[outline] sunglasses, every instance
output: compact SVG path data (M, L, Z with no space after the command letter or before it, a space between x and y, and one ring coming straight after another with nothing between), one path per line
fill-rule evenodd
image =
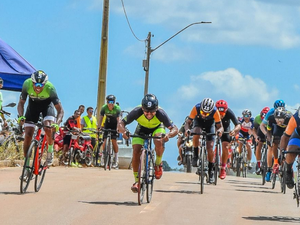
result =
M205 113L204 111L200 110L200 114L205 117L206 117L210 115L210 113Z
M155 110L143 110L144 113L151 113L151 114L157 111Z
M116 102L112 101L108 101L108 104L114 104Z
M89 112L93 113L95 111L93 110L89 110Z
M44 84L40 83L34 83L35 88L36 87L40 87L40 88L44 86Z
M218 112L225 112L225 108L221 107L217 109L220 111Z

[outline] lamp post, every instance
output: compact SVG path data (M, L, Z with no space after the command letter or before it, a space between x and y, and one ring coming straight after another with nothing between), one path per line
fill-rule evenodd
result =
M146 53L147 51L146 58L147 56L146 60L143 60L143 65L145 73L145 79L144 94L145 96L148 92L149 75L150 57L151 53L158 49L160 47L167 42L183 31L189 27L193 25L200 24L213 23L211 22L206 22L200 21L202 22L197 22L190 24L182 29L165 41L156 47L157 48L152 49L151 46L151 32L149 32L146 40L147 42L147 48Z

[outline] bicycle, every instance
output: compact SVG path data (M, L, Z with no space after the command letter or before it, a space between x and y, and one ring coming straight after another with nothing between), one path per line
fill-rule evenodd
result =
M42 116L37 123L33 123L36 127L32 140L25 159L21 177L20 178L21 182L20 183L20 192L25 193L28 187L30 182L33 178L33 175L35 175L35 182L34 187L35 193L39 191L43 183L45 176L46 171L49 167L46 164L47 153L47 149L48 145L46 140L46 136L42 136L42 129L45 127L52 129L54 129L50 126L44 125L42 121ZM32 162L31 161L32 152L34 155ZM54 131L53 134L54 136Z
M271 176L270 180L271 178L271 188L274 189L275 187L277 174L279 174L279 170L275 171L275 172L274 174L274 170L272 170ZM281 151L279 150L281 149L277 148L278 151Z
M183 134L181 134L183 142L183 144L181 144L182 158L182 165L186 168L186 172L189 173L193 172L192 171L192 159L193 155L192 146L193 144L190 136L184 137L183 138Z
M240 177L240 174L242 170L242 177L246 178L247 174L247 165L248 167L247 158L247 154L248 154L246 146L247 142L247 139L245 138L239 138L239 141L242 142L242 146L241 153L240 153L238 158L237 159L237 169L236 167L237 176Z
M105 144L103 152L104 164L104 170L108 169L111 170L112 166L113 150L111 138L111 134L113 133L117 133L117 131L115 130L110 129L106 129L102 128L102 131L107 132L108 132L106 140L106 144Z
M208 177L206 173L208 166L207 152L206 143L206 137L210 135L215 135L215 133L207 133L204 131L203 131L199 133L191 133L191 135L200 135L199 139L200 142L198 159L199 165L197 169L197 174L199 175L200 187L200 193L203 194L204 190L204 178L206 175L206 179ZM208 181L207 182L208 184Z
M286 192L286 184L285 179L286 179L284 175L284 162L285 160L284 155L280 150L279 171L279 175L278 173L280 183L281 191L281 193L285 194Z
M79 142L76 140L74 148L75 149L74 160L76 164L81 163L79 162L84 161L86 165L87 166L91 166L91 165L93 161L93 147L91 143L91 137L82 133L80 133L79 136Z
M96 167L100 167L101 165L102 153L101 148L103 144L104 140L103 142L103 132L99 130L100 131L90 128L88 128L88 130L95 134L96 134L97 138L97 145L95 147L93 153L94 151L93 158L93 165Z
M135 137L136 137L144 139L144 144L141 150L139 167L138 172L138 203L140 206L143 202L145 192L146 190L147 203L150 203L152 197L154 182L155 174L154 170L155 166L155 159L154 150L152 147L152 139L160 139L164 137L164 133L160 136L150 136L153 134L145 135L137 135L129 134L126 136Z
M282 153L284 157L284 154L290 154L292 153L297 154L297 158L296 173L296 181L294 185L293 199L297 199L296 200L297 207L299 207L300 199L300 151L299 153L300 149L299 147L298 149L290 151L283 151ZM283 166L284 167L283 172L283 174L286 174L286 168L287 167ZM284 180L284 184L285 182L286 177Z
M266 181L265 180L266 175L267 171L267 153L268 147L266 142L264 142L261 150L261 165L260 169L262 176L262 185L264 185Z

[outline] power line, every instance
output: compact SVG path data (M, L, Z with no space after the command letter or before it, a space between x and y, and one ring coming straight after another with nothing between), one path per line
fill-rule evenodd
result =
M144 42L148 39L143 40L139 39L135 34L131 26L128 18L127 15L123 1L124 0L121 0L122 5L125 16L129 27L131 31L134 36L138 41Z

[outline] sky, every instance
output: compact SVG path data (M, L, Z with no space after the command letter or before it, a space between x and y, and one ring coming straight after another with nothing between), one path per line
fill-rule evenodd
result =
M255 117L265 105L271 107L276 99L282 99L286 102L287 108L293 112L300 106L298 97L300 93L299 75L300 19L300 0L253 0L249 1L233 0L196 1L190 0L147 0L141 1L123 0L129 23L127 22L121 0L110 0L109 12L108 58L106 95L114 94L123 110L130 110L139 105L144 94L145 72L141 63L146 57L146 37L151 32L151 48L154 49L189 24L203 21L212 23L191 26L151 53L150 58L149 83L149 92L157 96L159 104L179 128L194 105L207 96L215 101L222 99L226 100L236 116L240 116L244 109L249 108ZM56 88L65 111L64 122L80 104L96 107L97 103L103 0L38 0L25 1L21 0L9 1L0 1L0 38L12 47L34 67L45 71ZM173 138L166 146L164 158L173 169L177 164L177 155L176 138ZM11 102L18 102L19 92L3 91L4 104ZM8 109L16 117L17 109ZM128 126L133 133L136 123Z

